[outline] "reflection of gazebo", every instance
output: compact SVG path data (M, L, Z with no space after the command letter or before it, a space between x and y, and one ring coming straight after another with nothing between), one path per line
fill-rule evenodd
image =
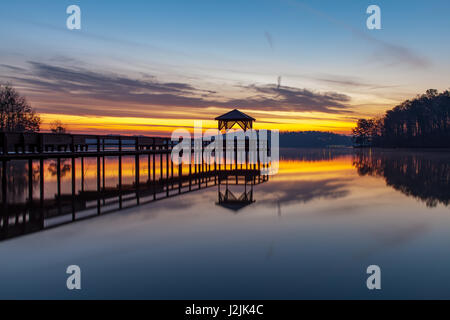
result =
M227 130L232 128L236 124L238 125L245 131L253 128L253 122L256 121L253 117L249 116L242 112L236 109L214 119L218 121L218 128L220 132L223 129Z
M247 192L247 185L245 185L245 189L243 193L239 196L237 196L230 190L228 184L226 187L225 193L222 193L220 189L220 185L219 183L218 202L215 204L236 212L251 204L255 202L253 198L253 185L251 185L251 189Z

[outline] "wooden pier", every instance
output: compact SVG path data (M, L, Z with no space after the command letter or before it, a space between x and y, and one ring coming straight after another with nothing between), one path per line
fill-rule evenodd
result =
M249 164L248 145L245 150L245 162L239 164L236 159L228 163L214 159L214 163L206 163L201 155L200 163L191 163L187 165L175 165L171 160L172 149L180 142L162 137L81 135L36 133L0 133L0 161L2 165L1 177L2 203L0 210L0 239L10 238L19 235L44 229L53 226L45 221L60 221L54 225L59 225L84 219L135 206L218 185L223 182L237 184L243 183L253 185L267 181L268 177L261 175L261 169L266 168L268 164L258 162ZM15 162L27 163L23 167L27 178L27 201L22 203L8 202L8 164ZM45 161L55 162L57 192L49 198L45 193ZM87 158L96 160L96 190L85 190L85 162ZM107 187L105 181L107 177L105 161L112 158L118 162L117 175L117 184L112 187ZM123 158L134 159L134 181L130 183L123 183ZM62 164L70 161L70 194L62 193ZM39 175L39 197L34 194L33 179ZM144 179L141 174L141 168L145 168L148 174ZM207 144L202 144L201 152L202 156ZM81 181L79 189L75 186ZM81 174L77 178L77 170Z

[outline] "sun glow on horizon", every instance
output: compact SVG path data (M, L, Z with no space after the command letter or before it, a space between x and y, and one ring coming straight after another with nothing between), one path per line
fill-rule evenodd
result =
M83 116L52 114L40 114L42 120L41 131L49 131L51 123L57 120L61 121L70 133L111 134L142 135L159 134L157 135L169 136L175 129L185 129L189 131L193 130L195 121L201 120L203 129L217 129L217 122L214 120L204 120L192 118L175 119L171 118L129 117L97 116ZM271 118L266 117L262 118L258 118L253 127L258 130L263 129L272 130L276 129L282 131L329 131L337 133L346 134L350 133L355 124L353 121L345 119L322 119L318 118L308 119L299 119Z

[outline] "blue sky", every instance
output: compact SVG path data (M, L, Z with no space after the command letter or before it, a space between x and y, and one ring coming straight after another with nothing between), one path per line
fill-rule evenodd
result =
M304 100L298 101L286 96L281 109L279 103L270 105L274 98L261 100L262 108L250 103L246 106L244 100L274 93L254 88L266 88L280 84L296 97L304 98L304 90L318 94L314 99L321 99L328 92L349 97L336 102L345 104L349 112L346 116L349 121L361 116L376 115L404 100L431 88L442 90L449 88L450 46L448 39L450 28L450 2L442 0L418 1L361 1L357 0L325 1L266 0L260 1L110 1L24 1L1 1L0 20L0 82L11 82L25 92L33 104L43 113L74 113L77 106L91 114L119 116L99 107L101 96L96 92L91 113L86 111L89 107L87 99L93 97L77 88L57 86L67 94L49 99L48 95L54 86L33 83L30 79L45 78L45 70L52 66L62 68L57 72L73 76L70 71L75 69L82 82L82 71L94 72L98 75L119 75L123 78L154 82L188 84L194 88L188 95L199 97L210 91L210 105L204 103L203 108L212 112L226 106L226 101L244 103L242 107L263 115L267 111L293 112L289 116L279 113L279 117L318 117L324 108L301 107ZM66 27L66 7L72 4L80 5L82 13L82 31L69 31ZM382 30L366 30L366 8L372 4L380 5L382 15ZM163 108L168 112L184 112L193 106L177 98ZM148 101L138 101L148 111L162 118L161 110L150 94ZM325 119L334 110L342 116L342 110L332 105L326 111ZM106 90L103 105L110 101ZM39 68L29 62L44 64ZM52 81L62 81L55 77Z

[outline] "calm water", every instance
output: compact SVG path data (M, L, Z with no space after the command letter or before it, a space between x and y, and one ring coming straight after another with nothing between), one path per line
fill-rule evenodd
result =
M0 242L0 298L140 298L163 299L256 299L353 298L450 298L450 152L319 150L283 150L279 173L267 182L247 188L230 184L228 188L236 200L252 193L254 202L235 203L232 209L218 205L219 187L213 186L167 199ZM382 273L382 291L373 292L366 289L366 267L372 264L380 265ZM82 272L82 290L75 292L66 290L66 267L73 264L80 265ZM19 202L27 197L20 191L26 183L17 178L14 194L9 202ZM54 197L50 162L45 169L49 184L45 194ZM88 164L86 186L94 186L95 175L90 176ZM219 192L226 195L226 186L222 185ZM62 184L63 193L69 190Z

